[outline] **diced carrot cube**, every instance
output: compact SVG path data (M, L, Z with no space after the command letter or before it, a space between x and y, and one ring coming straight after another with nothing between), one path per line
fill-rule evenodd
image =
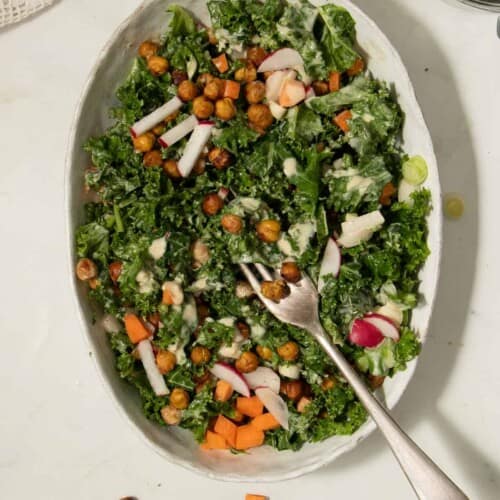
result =
M230 383L223 380L219 380L216 385L215 394L215 400L221 402L227 402L231 397L233 393L233 389Z
M272 414L268 413L256 417L251 421L251 425L252 425L258 429L264 431L276 429L280 427L279 423Z
M345 133L349 132L350 128L350 127L347 121L352 119L352 114L350 110L345 110L337 115L334 119L334 123Z
M267 497L262 495L252 494L246 494L245 499L246 500L266 500L269 498Z
M341 74L338 72L331 72L329 76L329 88L330 92L336 92L340 90L341 84Z
M361 58L357 58L352 67L347 70L347 74L350 76L355 76L359 74L364 70L365 66L364 60Z
M244 450L255 447L261 446L264 442L265 437L264 432L260 430L249 424L238 427L237 431L236 440L236 449L240 450Z
M224 437L227 442L230 446L234 448L236 444L236 440L237 426L233 422L222 415L219 415L216 422L214 427L214 431L218 434Z
M251 397L237 397L236 407L242 414L251 417L256 417L262 414L264 408L262 403L258 397L255 396Z
M220 73L224 73L228 71L229 67L226 55L224 53L212 59L213 64L214 64Z
M228 97L234 100L238 99L240 92L240 87L241 87L240 83L232 80L225 80L224 83L224 88L223 97Z
M205 449L213 450L224 449L228 449L229 445L226 441L224 437L212 431L208 430L206 433Z
M125 328L127 334L129 338L132 343L136 344L150 337L151 335L150 331L146 327L139 317L131 313L127 313L124 318Z

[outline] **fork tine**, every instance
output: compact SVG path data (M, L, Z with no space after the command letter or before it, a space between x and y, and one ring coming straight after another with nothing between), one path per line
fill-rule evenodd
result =
M242 271L250 284L254 290L259 296L260 294L260 288L261 288L259 280L257 278L246 264L240 262L239 266Z
M271 274L267 268L262 264L258 263L256 263L255 266L264 280L271 281L273 281L273 278Z

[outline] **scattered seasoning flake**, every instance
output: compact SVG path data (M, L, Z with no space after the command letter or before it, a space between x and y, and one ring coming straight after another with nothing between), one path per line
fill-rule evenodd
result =
M444 196L444 212L446 217L456 220L461 218L464 212L465 206L464 201L461 195L456 193L449 193Z

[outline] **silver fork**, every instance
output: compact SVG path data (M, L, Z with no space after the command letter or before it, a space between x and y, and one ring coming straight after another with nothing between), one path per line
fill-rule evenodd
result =
M467 497L452 481L410 438L399 426L390 415L387 410L374 396L357 373L332 342L320 323L318 308L318 292L309 277L302 273L302 279L295 285L289 283L290 295L278 303L264 297L261 292L261 283L247 264L240 264L241 270L260 299L274 316L281 321L304 329L310 332L339 369L382 432L419 499L434 500L450 500L467 499ZM277 273L273 275L263 264L254 264L263 280L270 281L280 278Z

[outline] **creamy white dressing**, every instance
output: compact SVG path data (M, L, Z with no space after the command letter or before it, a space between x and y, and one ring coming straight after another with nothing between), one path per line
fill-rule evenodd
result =
M251 337L252 339L256 339L257 340L263 337L266 332L266 328L259 324L249 322Z
M136 276L136 281L139 286L139 293L144 294L149 294L154 290L156 283L152 272L142 269L144 270L140 270Z
M364 122L368 123L372 122L375 118L374 116L368 113L366 113L362 115L362 118Z
M195 301L191 301L185 305L183 312L183 320L189 325L194 327L197 323L198 318L196 306L194 302Z
M231 317L226 317L219 319L218 322L228 327L234 327L236 319L237 318Z
M185 352L182 346L181 347L178 343L174 343L167 347L167 350L174 354L176 357L176 362L179 366L180 365L184 364L187 360Z
M283 161L283 170L287 178L291 178L297 174L297 161L295 158L291 157L292 158L288 158Z
M333 171L332 175L335 178L352 177L358 175L359 171L358 170L353 168L348 168L350 169L340 169Z
M244 209L250 212L255 212L260 207L261 203L261 201L255 198L249 197L241 197L240 199L239 197L239 202Z
M166 248L166 239L165 237L161 237L152 241L151 245L149 247L148 251L149 253L155 261L160 259L165 254Z
M373 184L373 179L364 177L358 175L354 175L348 182L346 188L348 192L356 190L362 194L366 193L367 189Z

